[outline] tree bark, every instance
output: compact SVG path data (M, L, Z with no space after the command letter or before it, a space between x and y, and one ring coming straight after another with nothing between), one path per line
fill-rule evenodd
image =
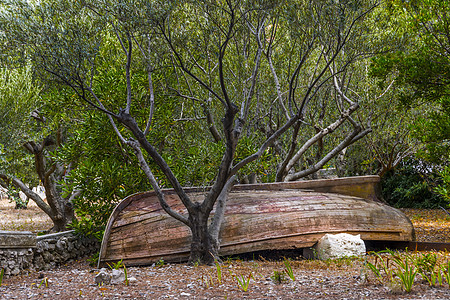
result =
M190 254L189 262L193 264L197 263L209 265L213 265L218 258L219 242L213 238L208 229L208 218L200 209L196 211L198 212L189 215L190 227L192 235L191 251Z
M40 144L33 141L24 144L24 148L34 155L35 167L39 178L45 190L45 192L47 203L45 203L41 197L35 193L22 182L17 179L13 179L13 184L24 192L26 196L33 200L51 219L53 223L53 226L50 230L50 232L58 232L66 230L68 225L72 222L75 217L73 206L71 201L74 197L63 198L57 186L59 178L56 178L55 172L60 168L54 162L49 168L47 165L47 159L45 155L45 151L46 147L54 145L54 141L47 136Z
M223 222L226 208L226 205L229 193L236 181L236 176L234 175L229 179L221 193L218 198L216 202L216 207L214 216L208 230L215 248L217 248L217 252L220 248L219 234L220 232L221 226Z

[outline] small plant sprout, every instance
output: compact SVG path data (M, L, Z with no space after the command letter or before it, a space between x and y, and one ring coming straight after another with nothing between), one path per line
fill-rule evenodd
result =
M441 271L441 269L437 269L439 270L436 270L436 275L437 281L440 287L441 286L443 285L443 279L444 279L443 275Z
M102 297L104 296L104 291L108 289L105 287L104 286L103 282L101 283L99 283L98 286L101 293Z
M101 293L101 296L104 297L104 291L107 290L105 287L101 287L100 289Z
M286 273L292 281L296 281L294 280L296 279L291 266L289 258L284 260L285 270Z
M436 286L436 283L440 282L439 277L442 279L441 272L439 268L436 270L437 261L437 257L436 253L427 253L423 254L416 258L415 265L417 268L418 272L422 277L424 279L432 286Z
M108 263L107 262L108 267L112 270L120 270L118 269L123 268L124 275L125 277L124 283L127 287L129 285L128 274L126 266L123 263L123 259L121 259L121 260L115 263L112 263L111 265Z
M431 285L429 286L434 286L438 285L442 286L444 282L445 274L446 273L442 274L443 270L442 266L439 266L437 262L438 262L437 253L428 253L426 254L422 254L416 261L416 266L423 279L425 279Z
M367 261L366 265L374 274L377 279L380 283L384 284L384 278L382 272L383 271L385 277L386 275L388 282L392 284L395 280L394 279L394 275L392 271L389 267L389 261L390 261L389 257L385 260L381 254L382 253L387 253L393 256L393 252L389 250L384 250L386 251L376 252L372 252L370 253L375 255L375 260L374 264L371 263Z
M245 292L247 292L250 282L250 281L253 277L253 273L250 273L247 277L242 274L238 276L235 276L239 287Z
M215 262L217 272L217 276L218 284L220 285L222 282L222 269L218 261Z
M447 261L447 263L442 265L441 264L441 269L443 273L443 275L449 286L450 289L450 261Z
M207 290L209 287L214 285L214 282L212 277L209 273L206 275L202 275L200 280L202 285L204 285Z
M97 265L99 257L99 252L96 253L86 260L88 261L90 266L93 267Z
M112 263L112 264L111 266L108 262L107 264L110 269L113 270L113 269L118 270L120 268L124 267L123 263L123 259L122 259L116 263Z
M365 266L374 273L375 276L378 281L380 281L380 283L383 283L383 278L381 274L380 269L374 264L370 263L372 262L366 261Z
M128 276L126 267L127 266L123 265L125 280L124 282L127 287L129 284Z
M393 254L393 261L397 264L398 268L395 272L396 276L397 275L401 282L402 286L405 291L409 293L411 290L414 283L415 277L418 272L418 270L414 265L410 264L412 260L409 254L407 252L404 256L404 260L398 253L394 253L396 254Z
M416 260L416 267L417 267L420 274L424 273L428 275L433 272L436 266L437 262L437 257L436 253L427 253L420 255Z
M156 266L160 268L164 266L166 263L162 258L161 259L160 258L156 264Z
M277 284L280 284L286 281L286 279L283 271L277 271L275 270L273 275L269 278L273 279L271 280Z
M48 287L48 278L46 277L44 277L40 283L38 287L39 288L44 284L47 289Z
M205 275L202 275L200 279L199 279L202 285L203 283L206 289L210 288L209 287L209 283L207 278L207 276L205 280Z
M0 272L0 286L2 286L2 284L4 273L4 269L2 268Z

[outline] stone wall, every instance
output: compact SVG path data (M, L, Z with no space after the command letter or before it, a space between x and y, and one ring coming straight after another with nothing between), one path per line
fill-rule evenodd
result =
M85 257L99 251L100 246L100 242L94 239L76 236L73 231L69 231L41 236L37 236L30 232L22 232L0 231L0 269L3 268L6 276L21 274L25 270L44 270L53 268L69 261Z

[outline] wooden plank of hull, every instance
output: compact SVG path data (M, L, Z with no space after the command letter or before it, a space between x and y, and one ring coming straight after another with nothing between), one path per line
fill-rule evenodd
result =
M220 255L228 255L261 250L302 248L311 246L326 233L335 233L346 232L360 235L365 240L410 241L414 239L414 230L408 218L399 211L374 201L342 195L292 190L277 191L275 188L268 191L260 190L250 190L232 191L228 200L224 223L220 232L221 246ZM162 258L167 261L179 261L188 259L191 240L190 231L185 225L171 218L160 208L158 200L152 191L131 196L127 201L123 201L112 215L106 231L100 255L100 263L123 259L124 263L130 265L152 263ZM168 199L169 204L181 213L185 213L177 195L169 194ZM202 199L203 193L196 192L189 195L194 199Z

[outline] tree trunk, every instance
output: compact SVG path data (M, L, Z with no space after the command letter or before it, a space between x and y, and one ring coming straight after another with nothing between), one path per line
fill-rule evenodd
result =
M220 259L218 254L219 248L219 241L213 238L208 229L208 216L204 216L206 215L200 211L198 213L189 215L189 218L191 225L190 227L192 235L191 251L189 261L191 263L197 263L201 264L212 265Z
M58 232L66 230L69 223L71 223L75 216L73 206L71 202L72 198L62 198L60 189L58 187L58 182L61 178L62 175L57 174L60 166L46 157L46 147L54 146L55 142L51 137L47 137L40 143L35 142L33 141L25 143L24 146L30 153L34 155L35 166L37 174L45 190L45 192L47 203L42 200L40 196L35 193L18 179L13 180L14 184L18 187L30 198L50 217L53 222L53 226L50 230L50 232Z
M53 226L49 232L59 232L67 230L68 226L73 220L75 218L74 211L72 203L58 196L58 199L53 201L58 204L55 210L52 206L52 210L53 212L51 218L53 222Z
M60 232L68 230L68 225L72 222L73 218L73 215L67 214L68 215L64 215L62 218L55 220L53 220L53 226L50 230L51 233Z

